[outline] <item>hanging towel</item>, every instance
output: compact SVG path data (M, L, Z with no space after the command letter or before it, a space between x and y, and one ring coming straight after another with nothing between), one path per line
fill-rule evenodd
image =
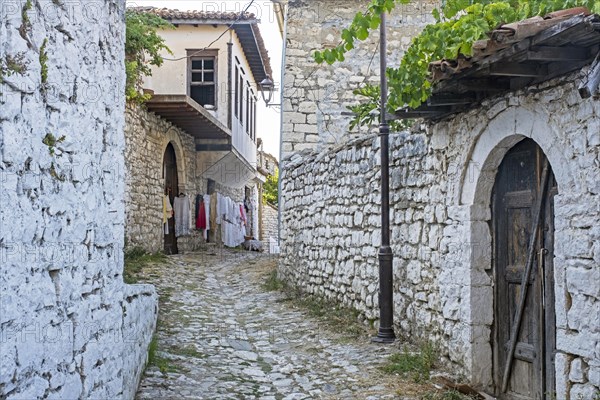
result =
M210 195L210 224L209 222L210 229L216 230L217 220L217 195L218 194L214 193Z
M205 220L203 221L202 215L205 215L204 210L204 201L202 195L197 195L196 197L195 208L195 212L193 220L194 225L196 229L200 230L205 229L206 222Z
M172 218L173 214L173 209L168 195L164 195L163 200L163 216L164 234L167 235L169 234L169 228L168 219Z
M198 209L197 213L196 224L196 228L200 230L205 230L207 227L206 213L204 200L203 199L200 201L201 197L199 196L198 195L197 204Z
M174 202L175 226L175 233L176 237L184 236L190 234L190 226L191 216L190 203L188 197L184 195L184 196L175 197Z
M208 240L208 231L212 229L212 225L213 221L211 219L211 196L209 195L204 195L203 198L204 205L205 209L206 227L204 231L203 230L203 235L205 240Z
M244 206L245 205L241 204L239 206L240 211L241 219L243 225L247 225L247 218L245 213Z

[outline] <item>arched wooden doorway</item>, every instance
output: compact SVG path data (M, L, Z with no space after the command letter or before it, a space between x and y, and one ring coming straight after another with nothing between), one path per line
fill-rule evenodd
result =
M551 399L555 389L554 355L555 349L555 330L553 263L554 255L554 206L553 199L557 192L557 185L547 159L539 146L532 139L524 139L507 152L499 168L493 192L493 216L495 280L494 357L494 377L497 394L501 399ZM526 296L521 300L528 263L531 264Z
M165 186L164 191L169 197L172 206L173 205L175 196L177 195L179 185L178 182L177 163L175 151L173 146L170 142L166 148L163 160L163 175L165 179ZM177 239L175 235L175 218L168 218L168 233L164 233L164 250L166 254L178 254Z

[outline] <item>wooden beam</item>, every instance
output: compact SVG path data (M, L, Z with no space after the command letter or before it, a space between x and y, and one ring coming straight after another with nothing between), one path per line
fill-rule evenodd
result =
M531 61L555 61L586 60L589 56L587 49L580 47L561 47L539 46L526 52L525 59Z
M454 110L450 107L432 107L422 106L416 109L400 109L395 112L396 118L394 119L401 119L424 118L438 118L452 112Z
M458 80L454 82L458 91L464 92L468 92L483 93L492 92L494 93L506 91L511 89L510 81L505 79L499 78L490 79L481 78L469 79Z
M590 23L585 25L581 23L586 21L587 18L583 15L576 15L576 16L561 22L554 26L543 31L531 38L531 44L532 46L540 44L557 36L565 32L565 31L573 29L577 31L580 30L594 30Z
M231 151L232 145L230 144L196 144L196 151L199 152L224 151Z
M600 51L595 59L591 66L590 70L587 77L587 81L581 84L578 89L581 98L585 99L595 95L596 92L598 92L600 85Z
M477 100L475 96L466 94L448 93L436 93L431 96L427 101L427 105L431 107L435 107L457 105L467 105L476 102Z
M547 66L543 65L539 65L518 63L497 63L499 64L489 65L489 75L494 76L503 76L526 77L539 77L546 76L548 72Z

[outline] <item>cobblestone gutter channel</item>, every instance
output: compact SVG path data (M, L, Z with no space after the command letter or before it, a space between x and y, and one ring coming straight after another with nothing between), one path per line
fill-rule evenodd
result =
M156 285L161 298L161 305L157 336L159 361L148 367L137 394L137 399L248 399L252 398L271 399L408 399L417 397L405 397L429 389L409 382L402 388L397 376L383 374L380 369L387 361L390 354L398 351L398 347L382 347L370 343L368 337L349 339L340 332L333 332L319 321L307 315L305 310L294 307L281 292L268 292L263 289L267 271L274 266L275 260L267 256L242 252L228 251L217 254L202 253L170 257L164 264L146 267L143 279Z

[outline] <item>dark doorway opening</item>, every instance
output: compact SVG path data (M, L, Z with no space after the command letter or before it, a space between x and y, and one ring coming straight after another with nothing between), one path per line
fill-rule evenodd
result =
M177 169L177 164L175 151L173 146L170 142L165 151L163 165L163 172L165 180L165 194L167 194L172 206L174 203L174 199L177 194L179 189ZM168 218L168 233L164 233L164 250L165 254L178 254L177 239L175 235L175 218Z

